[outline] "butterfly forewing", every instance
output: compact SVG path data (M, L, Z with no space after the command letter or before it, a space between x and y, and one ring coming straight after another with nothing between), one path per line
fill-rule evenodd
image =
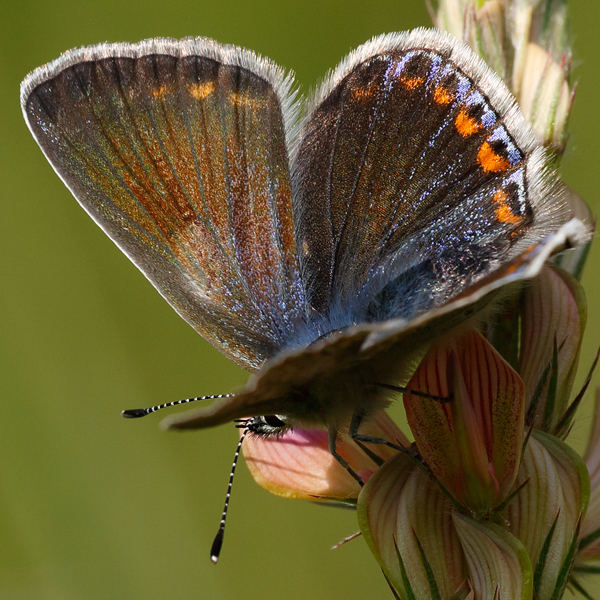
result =
M409 34L394 34L375 39L349 56L324 85L305 123L294 167L297 202L302 215L298 231L302 268L307 284L308 303L316 314L326 315L342 309L358 322L402 317L408 320L444 304L452 297L541 239L566 217L553 189L554 213L539 214L546 190L530 171L543 172L543 156L504 84L457 41L440 33L420 31Z
M177 311L205 337L245 368L255 368L285 344L299 319L303 300L294 240L284 114L290 101L287 83L277 68L248 52L200 39L179 42L156 40L133 45L105 45L74 52L33 73L24 84L23 108L31 129L51 163L87 211L139 267Z

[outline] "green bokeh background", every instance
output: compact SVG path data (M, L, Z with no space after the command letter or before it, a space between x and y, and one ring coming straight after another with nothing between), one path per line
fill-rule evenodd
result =
M361 539L332 552L328 547L357 529L353 513L277 498L256 486L243 466L239 469L222 559L215 568L207 556L218 523L237 434L231 427L186 434L161 432L156 416L133 422L119 418L120 410L202 394L228 392L247 378L183 322L80 208L46 162L23 122L18 103L18 83L29 71L72 47L107 41L136 41L145 37L203 35L254 49L293 70L306 91L351 49L376 34L430 24L423 0L245 2L241 0L146 1L104 0L93 3L71 0L3 2L0 6L0 106L1 110L0 179L1 208L0 369L0 598L10 600L47 600L237 598L329 599L392 598L376 565ZM572 118L572 141L563 165L564 179L597 209L600 152L598 38L600 2L572 2L572 22L578 95ZM590 320L581 360L587 367L599 340L600 246L594 247L584 280L589 296ZM589 429L590 402L581 412L571 440L580 450Z

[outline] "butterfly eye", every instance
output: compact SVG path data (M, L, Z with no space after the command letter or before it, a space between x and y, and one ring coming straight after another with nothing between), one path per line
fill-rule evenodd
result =
M286 426L286 422L278 417L277 415L268 415L262 417L265 423L269 426L273 428L278 428L276 429L282 428Z
M268 437L281 434L288 429L292 425L292 421L289 417L281 415L266 415L244 420L239 424L252 433Z

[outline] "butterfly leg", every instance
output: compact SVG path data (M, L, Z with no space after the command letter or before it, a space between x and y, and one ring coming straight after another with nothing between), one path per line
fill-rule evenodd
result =
M410 456L418 462L418 463L423 464L423 460L419 453L411 449L391 442L383 438L366 434L361 434L357 432L364 417L363 413L358 412L353 415L349 430L349 434L352 440L358 443L367 454L371 454L368 448L362 446L363 443L385 445Z
M333 457L338 461L341 466L345 468L350 475L359 483L361 487L365 484L364 483L358 474L352 469L348 463L337 451L337 431L334 427L329 430L329 450Z
M349 434L352 440L364 443L369 443L374 444L385 445L403 452L410 452L407 448L391 442L383 438L365 434L357 433L364 416L362 413L358 412L353 415L349 430Z
M442 403L450 402L453 398L453 394L451 393L447 396L442 396L431 394L424 392L404 387L391 384L383 383L378 383L377 386L397 392L410 395L432 400Z

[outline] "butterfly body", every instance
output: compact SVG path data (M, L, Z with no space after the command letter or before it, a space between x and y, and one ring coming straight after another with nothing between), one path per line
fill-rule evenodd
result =
M536 275L549 254L587 238L586 226L571 218L563 187L551 169L551 159L540 146L504 84L463 44L441 32L418 30L375 38L347 57L304 106L297 101L291 79L279 67L245 50L200 38L181 40L156 39L134 44L105 44L71 52L32 73L22 84L21 97L26 121L49 160L83 207L140 269L177 312L212 344L253 375L244 390L207 408L171 418L166 425L179 428L207 427L244 417L283 415L291 422L320 426L335 431L384 407L390 397L377 384L403 382L430 341L486 308L500 289Z

